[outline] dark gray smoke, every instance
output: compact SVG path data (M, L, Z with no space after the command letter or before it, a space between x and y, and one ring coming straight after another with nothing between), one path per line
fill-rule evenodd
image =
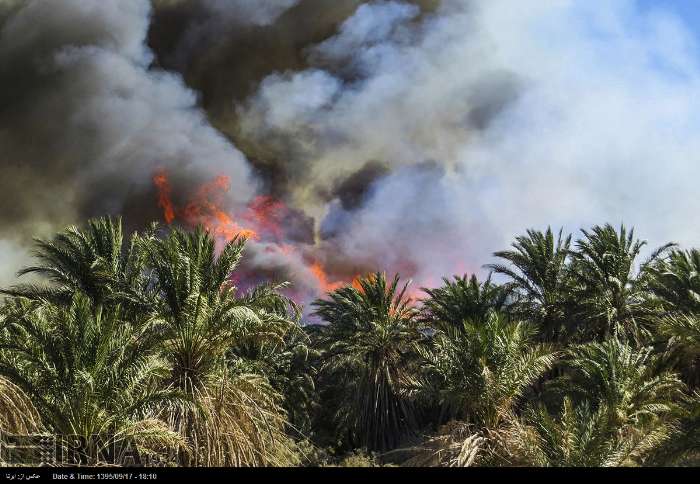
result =
M3 284L23 261L28 235L44 234L96 214L124 214L133 228L164 215L152 177L167 172L170 199L183 223L183 209L196 200L215 203L241 225L254 224L264 235L251 244L246 276L294 279L298 296L305 300L364 271L384 268L432 285L444 274L477 271L493 251L527 228L562 224L573 230L582 225L606 221L637 224L655 244L671 239L687 243L698 242L691 220L700 203L694 195L698 166L697 103L700 80L697 41L680 20L662 9L650 10L635 0L548 0L536 2L441 0L0 0L0 141L3 175L0 179L0 261ZM219 175L228 181L210 188Z
M155 217L159 210L150 203L153 198L152 174L159 166L173 170L175 186L194 185L224 171L241 183L232 196L235 202L245 203L257 190L243 155L209 124L204 113L197 106L197 94L184 86L179 76L149 67L154 57L144 43L149 25L150 4L144 0L84 2L80 0L43 1L30 0L5 21L0 36L0 122L0 141L6 161L0 188L4 196L13 201L0 215L0 223L32 231L36 222L42 220L61 224L90 215L123 212L135 200L143 202L133 209Z

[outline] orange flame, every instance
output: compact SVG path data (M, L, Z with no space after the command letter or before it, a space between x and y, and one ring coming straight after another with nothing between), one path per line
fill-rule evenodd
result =
M244 218L252 223L260 230L267 234L272 235L274 239L278 241L282 239L282 231L281 222L287 211L287 208L285 204L269 196L258 196L252 201Z
M202 225L212 234L228 241L240 235L250 239L261 240L261 235L271 242L264 250L268 252L278 252L290 257L298 253L298 247L284 242L283 221L290 213L285 204L268 196L257 196L249 205L240 218L246 222L246 228L242 226L221 208L224 204L224 196L230 189L230 178L225 176L219 176L210 182L199 187L183 207L176 207L171 198L172 188L166 172L162 170L153 175L153 181L158 193L158 205L163 211L163 217L168 224L172 224L177 218L189 226ZM332 292L346 285L351 281L331 281L326 269L320 262L307 260L307 268L317 282L317 286L322 293ZM353 286L359 287L356 277L352 282Z
M318 281L319 285L323 292L331 292L344 286L346 284L340 281L329 282L327 273L323 267L319 262L315 262L310 265L310 269L312 273Z
M164 220L171 225L177 217L181 218L189 225L203 225L214 235L230 241L237 236L243 236L247 238L258 238L256 231L251 229L241 227L225 212L219 208L222 204L222 197L230 188L230 179L225 176L218 176L211 182L200 187L194 196L188 202L182 210L177 210L171 200L170 195L172 190L167 175L165 171L160 171L152 178L158 191L158 204L163 210Z
M227 240L231 240L239 235L249 238L259 238L254 230L242 228L225 212L219 208L222 204L222 195L230 190L230 178L225 176L218 176L211 182L200 187L193 199L188 202L183 211L183 216L189 225L201 224L208 228L212 233Z
M164 213L164 218L167 223L170 224L175 220L175 212L174 207L170 198L171 188L166 173L163 171L159 171L152 179L158 190L158 206L162 208Z

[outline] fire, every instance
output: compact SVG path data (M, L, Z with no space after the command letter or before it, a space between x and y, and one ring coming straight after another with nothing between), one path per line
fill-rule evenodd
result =
M247 228L243 228L237 223L224 211L220 208L223 204L223 195L230 190L230 178L225 176L218 176L211 182L200 187L194 197L188 202L183 211L183 217L189 225L201 224L208 228L213 234L226 240L231 240L237 236L243 236L247 238L258 239L257 231Z
M301 257L315 280L316 286L324 293L331 292L349 283L350 279L346 281L332 280L323 264L317 260L303 257L300 248L285 241L284 222L290 211L284 203L268 196L258 196L234 219L233 215L224 210L226 193L231 189L231 183L228 176L218 176L211 181L200 186L187 200L184 206L179 207L174 204L172 198L172 187L165 171L161 170L153 176L153 181L158 193L158 205L163 211L163 218L169 225L177 220L188 226L202 225L216 237L228 241L240 235L266 244L264 251L281 254L289 259ZM357 278L351 283L358 288Z
M167 223L170 224L175 220L175 211L170 198L171 188L166 174L164 171L160 171L153 177L153 181L158 190L158 206L162 208L164 213L164 218Z
M346 284L340 281L333 282L329 282L327 273L323 267L319 262L315 262L310 265L310 269L312 273L318 281L319 285L323 292L331 292L344 286Z
M250 204L247 212L243 218L251 222L262 232L271 236L277 241L281 241L283 236L282 221L288 210L285 204L269 196L258 196Z
M201 224L213 234L228 241L238 236L243 236L247 238L257 239L258 235L255 230L242 227L232 219L230 215L220 208L223 203L223 196L230 188L230 179L225 176L218 176L212 182L202 185L181 210L177 210L172 202L171 195L172 189L165 171L160 171L152 178L158 191L158 204L163 210L163 216L167 224L171 224L177 219L182 219L186 224L193 226Z

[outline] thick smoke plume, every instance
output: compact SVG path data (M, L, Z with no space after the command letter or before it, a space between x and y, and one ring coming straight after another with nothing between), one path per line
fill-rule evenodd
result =
M0 183L0 261L4 283L21 262L28 235L43 234L93 215L122 214L134 229L152 218L185 225L205 222L221 239L242 233L252 238L242 283L265 278L293 280L295 294L306 301L369 270L397 271L421 285L437 284L441 275L479 271L491 254L527 228L564 225L569 229L605 221L635 224L653 244L672 239L689 245L700 241L691 222L699 204L693 184L697 176L700 72L696 39L678 18L635 1L550 0L537 2L446 0L401 1L377 0L0 0L0 140L4 167Z

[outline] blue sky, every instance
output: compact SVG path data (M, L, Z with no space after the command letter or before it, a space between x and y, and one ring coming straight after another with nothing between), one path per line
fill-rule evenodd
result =
M657 8L664 7L673 11L679 15L684 21L696 34L700 39L700 0L639 0L640 4L645 7Z

